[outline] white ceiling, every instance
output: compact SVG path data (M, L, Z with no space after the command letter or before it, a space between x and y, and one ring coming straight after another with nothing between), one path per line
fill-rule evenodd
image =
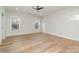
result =
M34 15L39 15L44 16L57 11L63 9L67 8L69 7L63 6L44 6L43 5L44 9L42 9L38 12L35 10L31 8L34 6L6 6L5 9L8 10L20 12L28 13ZM18 8L17 10L15 9Z

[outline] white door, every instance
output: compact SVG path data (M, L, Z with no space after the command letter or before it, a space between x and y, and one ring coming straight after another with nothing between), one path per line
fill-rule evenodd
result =
M2 19L1 14L2 12L0 7L0 45L2 41Z
M1 16L2 20L2 39L5 39L5 16L3 12L2 12Z

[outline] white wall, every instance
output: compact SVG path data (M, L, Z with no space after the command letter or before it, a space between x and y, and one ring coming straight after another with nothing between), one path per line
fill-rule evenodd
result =
M38 30L34 28L35 22L35 21L39 19L39 18L31 15L19 12L9 11L7 9L5 14L6 14L5 20L6 18L6 36L16 35L25 34L33 33L40 32L41 29L38 29ZM10 20L10 16L16 16L20 17L21 21L20 22L20 31L12 31L11 29Z
M76 13L79 13L79 7L74 7L66 9L59 11L58 11L54 13L52 13L52 14L45 17L43 19L46 24L45 27L45 31L44 32L54 35L56 35L61 37L70 38L68 39L78 40L79 42L79 20L75 20L77 21L71 19L72 15Z

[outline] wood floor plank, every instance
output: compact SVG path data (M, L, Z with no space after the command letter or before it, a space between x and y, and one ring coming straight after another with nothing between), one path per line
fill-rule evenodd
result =
M56 36L43 33L36 33L34 34L23 35L15 36L7 37L3 42L1 46L0 44L0 52L3 53L79 53L79 42L77 41L67 39Z

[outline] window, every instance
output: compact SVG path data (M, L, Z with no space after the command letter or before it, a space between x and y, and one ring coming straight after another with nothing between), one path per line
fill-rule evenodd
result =
M35 29L40 29L40 20L36 20L35 23Z
M11 16L11 29L14 30L19 30L20 28L20 21L19 17L15 16Z

